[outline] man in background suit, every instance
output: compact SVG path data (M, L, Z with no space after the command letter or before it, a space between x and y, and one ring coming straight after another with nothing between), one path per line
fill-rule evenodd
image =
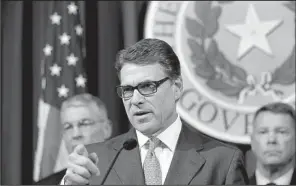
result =
M252 151L257 159L255 172L250 179L250 185L296 185L295 155L295 110L289 105L282 103L271 103L260 108L255 114L253 125L253 131L251 137L251 143Z
M63 127L63 139L65 143L68 153L71 153L78 144L89 144L103 141L110 137L111 133L111 122L108 118L107 111L105 106L103 102L98 98L89 94L85 93L71 97L63 102L61 108L60 117L61 115L61 123ZM36 184L41 185L58 185L65 174L67 169L63 169L37 182Z
M129 132L102 143L93 144L85 147L79 144L69 156L69 165L66 174L61 183L66 185L83 184L101 185L99 184L114 185L121 184L128 185L160 185L164 184L193 185L213 185L232 184L236 185L248 183L247 176L244 166L242 152L236 148L206 137L195 130L190 129L186 123L182 122L176 110L176 105L182 93L183 85L179 60L171 47L166 42L156 39L144 39L118 53L116 67L121 84L115 88L123 102L128 118L133 127ZM120 150L126 140L135 139L136 148ZM118 152L120 153L104 183L102 181L112 160Z

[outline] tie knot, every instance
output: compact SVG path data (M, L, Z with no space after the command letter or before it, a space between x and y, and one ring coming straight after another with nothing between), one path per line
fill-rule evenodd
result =
M148 143L149 147L149 151L152 151L159 145L160 141L158 138L154 137L153 137L149 139L147 143Z

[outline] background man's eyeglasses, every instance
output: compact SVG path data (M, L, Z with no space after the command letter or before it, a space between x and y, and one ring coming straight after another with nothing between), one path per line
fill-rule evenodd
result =
M147 96L157 92L157 88L163 83L170 78L168 77L166 77L158 81L152 81L140 83L136 86L135 87L127 85L128 86L118 86L116 87L116 91L119 97L124 98L131 98L133 95L135 89L137 89L141 95L142 94L143 96Z
M81 120L76 123L77 127L84 127L92 125L96 123L96 121L91 120L87 119L83 119ZM64 130L68 130L72 128L74 128L72 127L76 124L72 123L67 122L67 123L62 124L64 125Z

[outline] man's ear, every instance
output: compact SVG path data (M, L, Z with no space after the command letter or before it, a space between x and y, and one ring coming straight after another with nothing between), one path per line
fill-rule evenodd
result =
M104 138L105 140L110 138L112 133L112 124L111 120L108 119L108 120L104 126L103 131L104 129L104 136L105 134Z
M178 101L182 94L183 90L183 82L182 77L179 77L175 79L174 82L174 92L175 100Z

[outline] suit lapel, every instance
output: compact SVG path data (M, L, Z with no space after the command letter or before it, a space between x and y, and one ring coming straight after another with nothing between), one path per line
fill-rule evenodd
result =
M139 147L138 146L133 149L128 151L127 150L123 150L118 157L118 159L115 164L114 168L117 174L123 183L123 184L134 185L142 185L145 183L144 180L144 176L142 167L141 162ZM119 150L122 145L123 142L128 139L131 138L137 139L134 128L133 130L132 128L127 134L125 139L124 140L117 143L112 146L117 150Z
M205 160L198 152L199 149L200 151L203 147L200 139L199 136L191 131L190 131L183 123L182 128L175 152L164 184L188 184L198 172L201 168L205 162Z

